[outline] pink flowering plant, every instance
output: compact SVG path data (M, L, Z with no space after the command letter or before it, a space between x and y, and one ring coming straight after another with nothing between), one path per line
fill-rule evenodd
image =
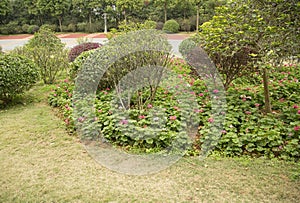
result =
M219 120L211 115L211 97L218 99L220 89L214 89L209 92L205 83L184 60L173 58L170 67L178 75L178 79L181 83L190 87L189 94L195 96L198 108L189 110L197 117L197 133L192 148L188 151L192 156L201 153L202 144L209 138L210 133L221 131L222 137L218 142L215 150L229 156L238 156L243 155L276 157L286 159L299 159L300 155L300 85L299 81L300 75L299 66L284 66L271 69L270 78L270 88L273 112L269 114L264 113L264 99L260 73L251 78L247 77L236 78L226 91L227 107L227 112L221 112L226 118L224 126L220 129L218 125ZM154 100L145 102L140 109L138 99L149 97L149 92L146 87L137 92L132 96L130 109L128 115L116 114L111 111L113 94L114 89L100 88L95 101L95 114L102 133L109 142L128 150L148 152L156 152L170 145L172 141L183 126L183 109L176 99L177 84L171 87L159 87ZM74 123L72 119L72 109L71 98L73 83L64 81L50 94L49 102L52 106L60 108L65 122L68 129L74 129ZM134 137L129 134L133 131L127 126L134 126L135 130L141 134L148 133L150 138L142 140L138 133ZM160 131L152 131L150 126L159 121L163 124ZM158 116L153 114L156 108L163 110L163 114Z

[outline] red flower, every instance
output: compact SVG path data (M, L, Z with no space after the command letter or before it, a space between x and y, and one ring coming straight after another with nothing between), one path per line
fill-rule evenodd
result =
M213 93L217 94L217 93L220 91L216 89L212 91L214 92Z
M173 108L178 111L179 109L179 107L175 106Z
M175 116L170 116L169 119L172 120L176 120L178 118Z
M249 111L244 112L248 115L250 115L252 113Z
M145 119L147 117L143 115L141 115L140 114L139 119Z
M296 105L293 106L294 109L298 109L300 107Z
M201 97L205 95L202 93L199 94L200 98Z
M255 106L258 107L261 105L257 103L256 104L255 102Z
M125 125L129 124L128 123L128 120L123 119L123 120L120 121L120 124Z
M298 114L300 114L300 110L298 110Z
M295 126L294 129L296 131L300 130L300 126Z
M198 113L202 113L204 111L201 109L195 109L195 112Z
M65 120L66 125L69 125L70 123L68 118L66 119Z
M215 121L214 120L213 118L209 118L208 121L209 122L211 123Z

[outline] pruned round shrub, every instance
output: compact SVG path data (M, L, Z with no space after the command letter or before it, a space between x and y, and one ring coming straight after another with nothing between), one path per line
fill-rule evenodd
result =
M180 43L179 48L179 52L183 55L181 56L186 56L191 50L197 46L195 42L192 40L188 38L184 40Z
M147 29L156 29L157 23L154 21L150 20L146 20L144 23L144 27Z
M37 66L29 59L23 56L17 55L11 55L5 54L0 56L0 100L8 101L18 94L20 94L29 89L38 79L39 75Z
M179 31L179 27L180 27L178 23L176 22L178 21L173 20L170 20L166 21L166 22L163 27L163 31L167 32L168 33L178 33Z
M98 48L103 45L99 44L101 43L86 42L88 43L84 43L74 46L70 51L68 57L70 62L73 62L76 58L77 57L83 52L94 49Z

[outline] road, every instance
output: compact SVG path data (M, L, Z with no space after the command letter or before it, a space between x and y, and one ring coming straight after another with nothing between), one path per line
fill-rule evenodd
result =
M104 44L107 42L107 38L102 34L103 35L99 34L98 35L94 34L65 34L61 35L57 35L61 40L64 44L65 43L67 48L71 48L79 43L77 43L77 38L81 37L85 37L89 39L89 41L96 42L100 42L98 43ZM22 35L18 36L0 36L0 46L2 47L2 51L7 52L13 50L14 48L22 46L28 42L28 40L32 38L32 36L30 35ZM179 45L182 40L188 37L188 35L168 35L167 34L169 43L172 45L173 49L173 53L180 56L180 54L178 48Z

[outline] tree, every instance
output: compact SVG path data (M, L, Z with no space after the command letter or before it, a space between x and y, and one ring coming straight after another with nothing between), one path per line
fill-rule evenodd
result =
M25 6L25 7L28 11L28 13L34 16L38 19L39 23L39 25L42 25L44 21L44 19L46 19L49 13L47 8L45 4L46 4L46 1L40 0L24 0Z
M116 3L117 9L123 12L125 23L127 20L127 16L134 11L139 11L144 5L144 1L140 0L117 0Z
M257 46L261 53L260 57L260 61L264 64L270 64L273 66L280 64L286 60L291 60L291 57L297 57L299 60L300 54L299 42L300 40L300 19L300 2L296 0L289 0L291 1L281 0L274 1L268 0L256 0L252 2L252 7L261 11L260 14L265 23L265 25L259 35L260 38L257 41ZM263 70L264 96L265 96L265 111L268 113L272 112L271 105L269 89L268 84L268 69L265 67Z
M2 23L5 19L5 18L11 10L9 6L9 0L2 0L0 3L0 22Z
M263 80L264 80L266 111L267 113L271 112L271 107L268 89L268 82L266 65L272 63L279 63L292 56L299 55L299 30L300 4L295 0L289 1L288 3L284 0L277 0L275 5L271 0L254 1L246 0L240 0L236 1L231 1L225 6L217 8L216 14L211 21L204 23L201 27L202 30L199 35L199 40L201 45L207 52L216 65L219 71L224 77L224 85L226 89L233 80L243 74L249 74L248 68L252 68L256 66L261 68L263 72Z
M67 12L69 9L70 11L71 4L71 0L52 0L51 2L50 0L48 5L52 16L57 18L59 22L60 31L62 32L63 31L62 27L62 23L63 17Z
M168 6L169 1L167 0L155 0L155 5L161 7L163 7L164 13L164 22L168 21L167 20L167 16Z
M88 18L88 21L91 28L92 20L93 16L97 13L103 11L104 3L106 3L102 0L73 0L73 4L74 8L75 9L79 12L80 16L85 17L83 18Z

